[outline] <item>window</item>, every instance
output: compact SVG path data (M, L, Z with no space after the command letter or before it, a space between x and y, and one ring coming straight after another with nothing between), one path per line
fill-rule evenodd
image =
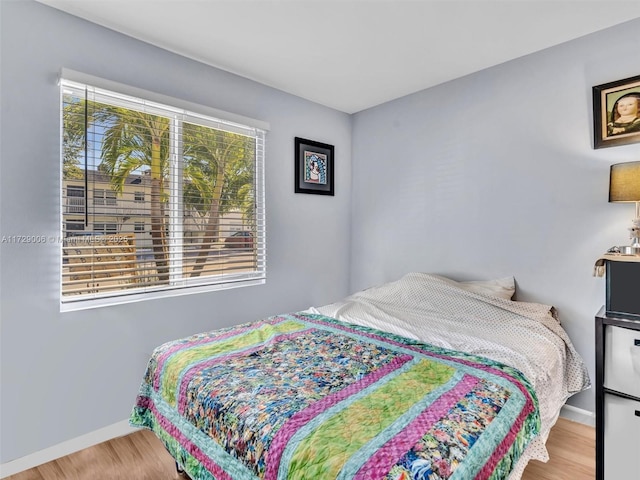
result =
M62 251L61 302L70 309L164 295L189 291L211 290L265 282L265 251L263 174L265 129L213 117L205 106L188 110L181 107L187 103L173 99L157 102L158 95L146 92L150 98L126 95L132 89L107 82L122 88L121 93L71 79L61 80L62 150L62 197L64 206L61 219L65 241ZM226 248L225 240L238 229L248 232L252 242L245 242L242 249ZM84 213L83 232L79 233L78 213ZM93 208L86 210L86 196L93 199Z
M85 196L85 191L84 186L67 185L67 197L77 197L84 198Z
M116 223L95 223L94 225L94 229L93 229L95 233L104 234L114 234L118 232L118 227Z
M94 199L93 204L98 206L101 205L117 205L116 192L112 190L108 189L94 189L93 198Z
M85 214L85 205L86 201L85 196L85 186L67 185L66 190L66 207L64 210L69 214Z
M68 219L66 222L66 236L74 235L75 232L82 231L85 229L84 220L80 219L81 220L73 219Z

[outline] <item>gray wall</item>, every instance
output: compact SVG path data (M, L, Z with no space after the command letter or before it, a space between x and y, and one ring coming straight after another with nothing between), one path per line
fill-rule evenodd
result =
M514 274L517 281L518 299L556 305L563 323L594 378L594 315L604 302L604 280L592 276L594 262L610 245L629 244L627 229L634 214L632 204L608 204L608 170L611 163L640 160L640 144L593 150L592 145L592 86L640 74L640 19L446 83L354 115L353 156L351 291L396 278L410 271L434 272L458 279L483 279ZM594 395L592 389L570 399L569 404L594 411Z
M30 245L1 244L0 282L1 302L1 464L128 418L149 356L155 345L186 335L336 300L348 293L351 128L349 116L167 52L30 1L1 1L1 74L0 203L0 235L56 235L59 230L59 88L56 83L59 68L64 67L264 121L272 125L267 137L266 183L268 268L266 285L60 314L58 303L59 261L58 244ZM336 145L336 197L293 194L293 155L295 135Z

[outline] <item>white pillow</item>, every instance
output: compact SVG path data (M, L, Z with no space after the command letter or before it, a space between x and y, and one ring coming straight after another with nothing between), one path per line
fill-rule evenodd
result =
M483 281L472 281L458 282L460 287L468 291L489 296L493 296L509 300L512 298L515 293L515 281L513 276L496 279Z

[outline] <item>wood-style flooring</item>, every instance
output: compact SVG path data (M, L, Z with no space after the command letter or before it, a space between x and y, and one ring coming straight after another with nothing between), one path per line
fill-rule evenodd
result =
M176 472L174 462L158 439L150 431L138 431L129 435L114 439L72 454L9 477L5 480L116 480L175 480L181 478ZM551 458L547 464L535 461L530 462L522 478L524 480L591 480L595 478L595 430L587 426L560 418L552 430L547 445Z

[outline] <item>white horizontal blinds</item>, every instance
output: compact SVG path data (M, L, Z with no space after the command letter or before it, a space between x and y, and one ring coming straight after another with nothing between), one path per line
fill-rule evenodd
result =
M206 122L196 123L184 122L183 127L183 178L184 222L183 262L185 270L191 278L215 275L227 276L239 273L248 273L256 270L257 260L255 243L256 231L255 174L256 141L254 136L247 136L245 132L237 133L237 129L222 129L218 126L212 126Z
M184 111L180 109L72 82L62 81L63 134L62 229L64 238L62 266L62 302L163 290L262 279L265 275L263 183L264 131Z

